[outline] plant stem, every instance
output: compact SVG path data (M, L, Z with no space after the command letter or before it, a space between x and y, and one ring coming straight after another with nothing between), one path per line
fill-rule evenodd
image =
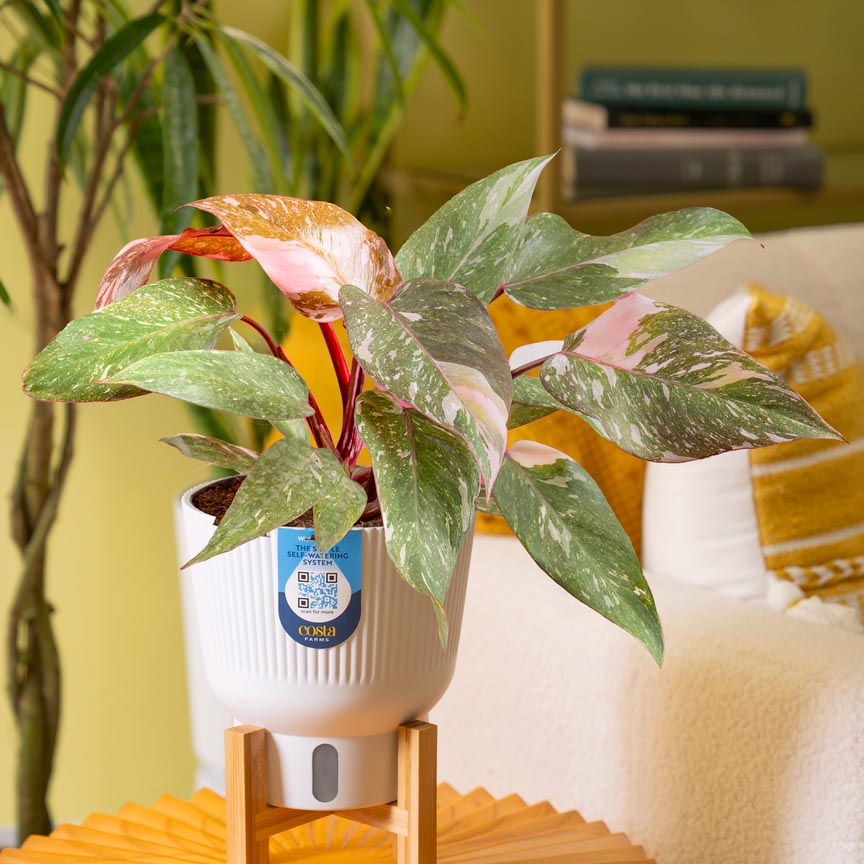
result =
M365 378L364 372L355 358L352 362L350 377L343 400L343 412L341 433L337 448L342 459L347 462L349 470L353 470L358 455L355 451L359 437L356 429L355 412L356 401L362 391Z
M497 287L487 306L492 304L496 300L505 294L504 286L504 282L502 280Z
M265 328L255 320L248 316L242 316L240 320L255 329L265 342L272 355L288 362L284 354Z
M541 366L547 360L555 354L550 354L548 355L525 364L515 369L511 370L511 377L514 379Z
M344 354L331 322L318 323L324 338L338 382L343 405L347 405L349 393L349 383L350 375Z
M310 391L308 395L309 403L314 412L312 416L305 418L308 426L318 447L325 447L338 456L339 452L333 441L331 434L316 399ZM264 327L249 316L242 316L241 320L256 330L264 340L273 356L283 361L293 369L294 367L282 348L276 343Z

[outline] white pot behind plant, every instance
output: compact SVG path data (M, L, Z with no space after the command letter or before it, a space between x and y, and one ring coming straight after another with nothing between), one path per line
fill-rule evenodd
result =
M354 632L342 643L321 649L297 643L279 621L278 530L190 568L203 666L216 697L231 713L235 723L247 723L267 728L267 799L270 804L301 809L341 809L363 807L396 799L396 729L403 722L421 717L442 697L452 677L459 637L471 546L469 538L461 548L445 606L449 623L448 648L442 648L431 600L404 583L386 553L383 527L355 529L361 533L362 563L362 611ZM190 501L199 486L181 497L181 519L191 551L202 549L215 530L212 517L194 508ZM201 755L211 760L212 726L206 722L198 729L194 711L210 712L198 694L192 695L193 729L201 734ZM191 667L198 662L190 652Z

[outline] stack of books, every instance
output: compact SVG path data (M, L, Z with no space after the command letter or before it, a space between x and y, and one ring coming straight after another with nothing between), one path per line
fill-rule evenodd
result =
M581 74L581 98L565 98L562 113L564 198L735 187L784 186L815 188L822 184L824 155L819 148L811 145L808 134L814 119L806 100L806 73L801 70L763 70L624 67L588 67Z

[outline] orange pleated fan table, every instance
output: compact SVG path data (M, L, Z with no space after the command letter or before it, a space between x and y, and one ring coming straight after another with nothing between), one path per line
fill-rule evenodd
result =
M481 788L462 796L446 783L438 786L438 861L442 864L588 864L650 864L642 847L632 845L624 834L610 832L603 822L587 822L576 812L559 813L548 803L529 805L516 795L497 799ZM187 801L165 795L150 808L128 803L115 815L93 814L81 825L61 825L48 837L32 837L19 849L8 849L0 854L2 864L154 864L224 864L226 856L225 798L209 790L200 790ZM315 862L332 864L391 864L396 860L393 834L332 815L269 838L270 862Z

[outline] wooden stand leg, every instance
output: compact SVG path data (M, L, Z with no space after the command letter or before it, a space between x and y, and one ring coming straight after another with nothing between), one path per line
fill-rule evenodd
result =
M398 798L395 803L345 811L308 811L266 806L266 730L251 726L237 726L225 732L227 864L269 864L268 840L270 836L337 812L341 817L387 830L397 835L397 864L435 864L437 855L437 780L437 727L419 720L401 725L398 731Z

